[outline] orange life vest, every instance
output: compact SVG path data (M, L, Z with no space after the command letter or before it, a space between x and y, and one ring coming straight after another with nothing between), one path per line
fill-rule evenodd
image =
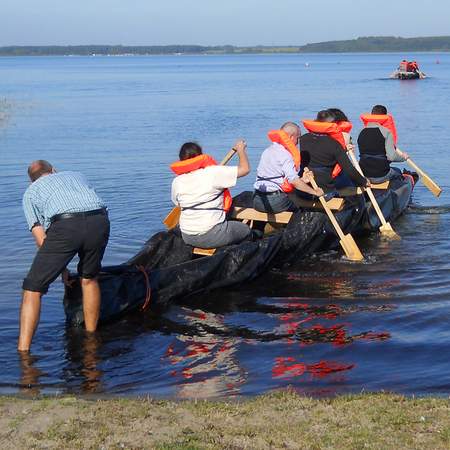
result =
M272 130L268 132L268 137L271 142L280 144L286 150L290 153L293 159L296 170L299 171L301 162L300 152L298 148L292 141L289 136L285 131L281 130ZM284 178L281 188L284 192L288 193L293 191L296 188Z
M393 136L394 144L397 145L397 133L395 123L392 114L382 115L366 114L362 114L360 117L363 122L365 127L366 127L369 122L377 123L382 126L390 130Z
M352 128L352 124L349 122L321 122L310 120L303 120L303 124L306 129L310 132L320 134L324 134L329 136L340 144L343 149L346 150L346 145L344 137L342 132L349 132ZM331 174L332 178L335 178L341 173L342 169L340 165L336 164L333 169Z
M210 156L205 154L200 155L186 160L173 162L170 166L171 170L178 176L179 175L185 174L201 169L211 166L216 166L217 164L214 158ZM231 209L232 201L232 197L229 189L224 189L223 194L223 209L226 213ZM195 205L199 207L199 204Z

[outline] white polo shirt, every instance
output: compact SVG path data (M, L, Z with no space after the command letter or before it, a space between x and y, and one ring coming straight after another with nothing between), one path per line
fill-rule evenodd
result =
M238 166L210 166L203 169L199 169L189 173L177 176L173 181L171 194L172 202L182 208L180 220L180 228L183 233L191 235L200 235L205 233L216 225L225 221L226 215L223 209L223 195L218 196L224 189L234 187L237 181ZM183 209L203 202L207 202L196 207L199 209ZM201 208L218 208L211 210L199 210Z

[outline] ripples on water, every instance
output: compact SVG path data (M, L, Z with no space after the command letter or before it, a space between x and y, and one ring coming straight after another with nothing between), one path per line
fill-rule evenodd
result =
M431 78L424 81L401 82L381 79L389 74L404 55L358 55L163 57L109 58L1 58L2 85L0 89L0 139L2 150L0 186L0 214L5 233L0 262L1 316L0 393L72 393L130 395L143 394L182 398L251 395L290 385L301 393L319 395L383 389L412 394L447 394L450 390L450 353L449 211L448 181L450 139L444 117L450 88L450 55L439 55L441 65L433 65L437 55L415 55ZM94 336L86 336L83 330L65 328L62 304L63 287L57 281L43 301L42 320L30 355L19 357L15 351L21 282L35 252L21 211L21 196L27 184L25 168L32 159L47 158L59 168L84 171L109 205L113 232L104 264L117 264L131 257L151 234L161 229L161 220L170 207L169 194L171 176L167 168L183 141L197 139L218 159L241 135L247 139L253 168L266 143L265 132L285 121L311 117L319 109L336 105L347 112L359 131L358 115L375 103L387 103L396 115L402 147L442 185L444 192L438 201L420 184L415 191L412 206L394 226L403 240L390 242L375 234L360 242L367 259L364 264L348 263L335 252L315 256L282 270L272 271L248 285L193 298L186 306L174 306L161 316L134 314L103 328ZM242 189L250 189L253 175L239 182Z

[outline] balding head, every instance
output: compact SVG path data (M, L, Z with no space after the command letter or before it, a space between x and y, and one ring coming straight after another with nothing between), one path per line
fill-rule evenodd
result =
M297 145L298 143L299 138L301 134L300 128L296 123L292 122L286 122L281 126L281 130L286 132L291 139L294 144Z
M28 168L28 174L31 181L33 182L40 178L41 176L50 174L54 172L53 166L47 161L43 160L37 160L32 162Z

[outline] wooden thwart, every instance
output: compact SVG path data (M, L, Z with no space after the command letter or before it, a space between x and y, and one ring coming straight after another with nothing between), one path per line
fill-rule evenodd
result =
M236 206L230 211L230 216L235 219L266 222L283 224L287 224L290 220L292 216L293 212L284 212L273 214L256 211L256 209ZM341 198L333 198L327 202L327 206L332 210L337 211L341 211L344 206L345 200ZM300 206L306 208L319 209L323 209L323 207L319 201L310 201L297 199L296 203Z
M365 190L359 187L347 187L342 189L338 190L339 195L343 197L351 196L356 195L361 195L364 191ZM379 184L371 184L371 189L387 190L389 187L390 181L388 180L384 182Z
M193 247L193 254L205 256L212 256L216 251L216 249L215 248L211 249L207 249L199 248L195 247L194 249Z

